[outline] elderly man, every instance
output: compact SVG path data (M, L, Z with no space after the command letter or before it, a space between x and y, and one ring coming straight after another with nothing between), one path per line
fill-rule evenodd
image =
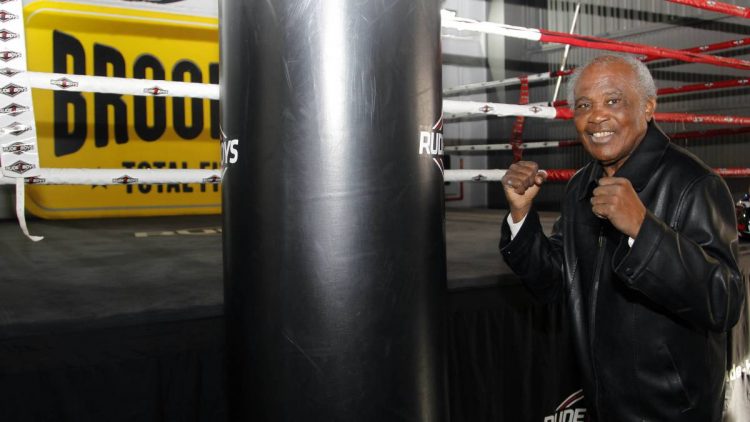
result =
M744 292L743 280L737 265L737 240L733 200L723 180L696 157L672 143L653 121L657 95L652 77L644 65L632 57L604 55L581 67L569 82L569 101L574 110L574 123L584 147L594 160L578 171L567 186L559 218L550 237L545 236L532 203L546 177L532 161L513 164L502 180L510 211L502 227L500 249L505 260L538 299L545 301L565 300L570 315L588 409L593 420L604 422L627 421L719 421L722 415L727 332L738 320Z

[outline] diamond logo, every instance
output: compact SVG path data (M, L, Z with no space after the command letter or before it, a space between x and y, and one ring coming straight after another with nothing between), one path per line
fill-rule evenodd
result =
M18 174L22 174L36 167L34 165L20 160L4 168L7 170Z
M21 56L21 53L13 51L0 51L0 60L7 62Z
M118 178L112 179L113 183L122 184L132 184L137 182L138 180L137 178L131 177L127 175L124 175Z
M20 36L16 33L12 32L5 29L0 29L0 41L2 41L6 42L14 39L19 37Z
M143 91L144 93L149 94L154 96L165 95L169 92L168 91L160 88L157 86L156 86L149 88L145 88Z
M40 184L46 182L46 179L35 176L31 176L31 177L24 178L26 183L29 184Z
M0 92L5 95L12 97L16 97L15 96L28 90L28 88L24 87L11 83L0 88Z
M2 129L2 133L5 133L17 136L31 130L31 127L17 122L15 122L7 126Z
M14 19L17 19L18 16L15 15L4 10L0 10L0 22L4 23Z
M63 89L65 89L73 87L78 87L79 83L75 81L73 81L65 77L62 78L49 81L53 85L55 85Z
M29 110L29 107L14 103L11 103L0 109L0 114L7 114L11 116L16 116L21 114Z
M20 70L14 69L7 67L3 67L5 68L0 68L0 75L2 75L8 77L12 77L17 74L23 72Z
M213 175L213 176L206 178L203 179L203 183L206 183L217 184L221 182L221 177L220 177L217 175Z
M33 151L35 149L34 144L28 144L20 142L15 142L2 148L2 151L6 153L11 153L19 155L25 152Z

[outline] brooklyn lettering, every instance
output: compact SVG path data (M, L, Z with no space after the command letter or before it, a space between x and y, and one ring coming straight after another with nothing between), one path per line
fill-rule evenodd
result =
M204 99L193 98L132 96L133 113L128 113L128 105L122 95L93 93L93 105L89 104L83 94L78 92L54 91L54 152L57 157L75 153L84 145L90 135L88 131L87 108L93 106L93 142L96 147L107 147L111 141L111 131L116 144L129 143L131 136L147 142L157 141L164 135L170 118L176 135L181 139L190 140L199 137L205 128L204 117ZM204 76L200 66L189 59L178 60L172 67L168 79L164 64L154 55L143 53L130 65L125 62L125 58L115 47L93 43L93 67L95 76L126 77L162 80L204 82ZM74 36L58 31L53 32L53 72L86 75L86 51L83 44ZM210 100L208 123L211 139L219 139L219 101ZM218 83L219 63L209 63L208 83ZM166 103L169 99L172 103L172 114L168 116ZM131 115L135 121L128 122ZM130 75L126 70L129 66Z

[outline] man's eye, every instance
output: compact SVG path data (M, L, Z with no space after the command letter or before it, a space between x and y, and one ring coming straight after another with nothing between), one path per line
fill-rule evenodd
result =
M590 107L590 104L588 103L579 103L574 107L577 109L585 109Z
M617 104L621 102L621 99L617 98L614 98L607 100L607 102L608 105L613 105Z

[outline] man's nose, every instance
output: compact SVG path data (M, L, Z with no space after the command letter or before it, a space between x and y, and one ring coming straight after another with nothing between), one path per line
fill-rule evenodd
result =
M608 113L606 109L602 105L598 104L592 104L590 113L589 114L589 121L593 123L600 123L608 119Z

